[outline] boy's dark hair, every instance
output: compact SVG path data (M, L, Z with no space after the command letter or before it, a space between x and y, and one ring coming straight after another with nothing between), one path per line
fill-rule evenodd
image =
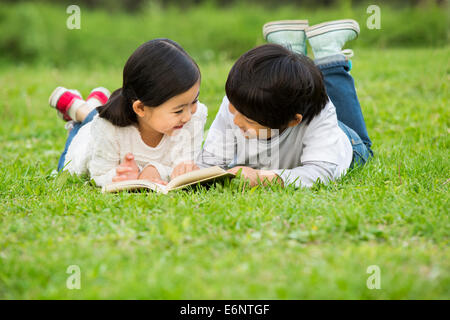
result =
M146 106L151 107L155 107L160 105L169 99L190 89L200 78L200 70L194 60L174 41L167 39L154 39L143 44L131 55L125 65L123 72L123 86L113 92L106 104L97 108L100 117L106 119L115 125L122 127L137 123L137 117L132 107L134 101L139 100Z
M237 110L248 118L270 128L279 129L284 129L290 121L294 119L296 113L301 114L305 123L309 123L313 117L320 113L327 103L328 99L321 72L307 56L297 54L279 45L273 44L266 44L248 51L239 58L230 71L226 84L226 94L229 100Z

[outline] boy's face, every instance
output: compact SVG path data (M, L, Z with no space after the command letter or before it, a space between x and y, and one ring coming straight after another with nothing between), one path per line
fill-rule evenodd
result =
M273 129L262 125L248 118L242 114L229 102L229 109L230 113L232 113L234 117L233 121L235 125L239 127L241 131L245 138L250 139L258 138L259 139L268 139L287 128L295 126L302 122L302 114L296 114L294 119L289 122L284 129Z
M235 107L229 102L229 109L230 113L232 113L234 117L233 121L235 125L239 127L241 131L245 138L250 139L256 138L265 139L271 138L276 130L271 129L256 122L248 118L235 109Z

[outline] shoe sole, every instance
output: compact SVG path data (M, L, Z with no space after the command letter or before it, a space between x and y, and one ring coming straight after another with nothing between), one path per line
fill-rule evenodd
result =
M61 96L67 89L59 86L60 87L55 88L53 92L51 94L49 98L49 103L51 107L56 108L57 104L58 101Z
M271 33L279 31L304 31L309 26L308 21L309 20L282 20L278 21L274 21L264 24L263 29L263 35L266 40L267 40L267 36Z
M358 36L360 32L360 28L358 23L354 20L350 19L344 19L346 20L341 20L326 22L309 27L305 31L307 37L310 38L332 31L347 30L351 30L355 31L357 36Z

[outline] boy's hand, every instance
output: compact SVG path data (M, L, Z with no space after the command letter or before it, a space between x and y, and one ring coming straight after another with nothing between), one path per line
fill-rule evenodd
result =
M268 170L258 170L258 174L264 186L265 185L271 184L273 183L277 183L281 184L282 187L284 187L284 183L280 176L278 176L275 172Z
M191 171L199 170L199 167L192 161L185 161L187 162L182 162L176 166L173 170L171 175L171 179L173 179L178 176Z
M250 187L252 187L256 185L258 185L258 177L257 170L254 169L249 167L243 166L237 166L227 170L227 171L236 175L239 170L242 169L241 173L241 177L248 181Z
M138 179L139 173L139 168L136 163L134 159L134 155L131 153L127 153L123 161L116 169L116 176L111 180L114 182Z
M257 185L261 182L263 185L267 185L273 182L277 181L283 185L281 178L272 171L266 170L257 170L249 167L243 166L238 166L228 170L228 172L235 174L242 168L241 175L242 177L249 182L249 186L252 187Z
M138 178L139 179L143 179L151 181L159 184L166 185L167 185L167 182L163 180L162 179L158 171L153 165L149 165L143 169Z

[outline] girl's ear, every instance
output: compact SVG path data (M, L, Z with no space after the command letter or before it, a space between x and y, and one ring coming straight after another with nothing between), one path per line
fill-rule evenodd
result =
M134 100L132 107L134 111L138 116L142 118L145 114L145 110L144 105L140 100L136 100L135 102Z

